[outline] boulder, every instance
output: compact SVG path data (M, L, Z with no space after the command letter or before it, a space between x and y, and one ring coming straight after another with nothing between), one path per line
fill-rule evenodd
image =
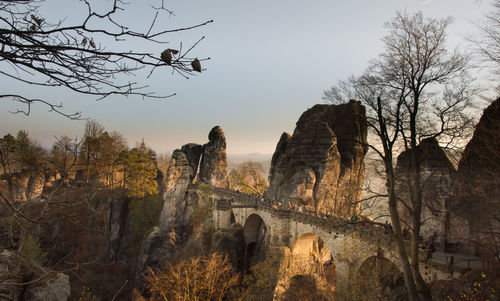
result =
M210 184L216 187L227 188L229 187L229 183L227 169L226 144L224 133L220 126L216 126L209 132L209 142L203 145L202 156L199 171L198 182L203 183Z
M349 216L355 214L359 207L357 203L361 196L361 189L364 178L364 157L366 153L367 130L365 112L365 108L356 100L348 103L339 105L316 105L302 114L297 123L293 135L282 134L272 159L269 179L270 185L265 194L265 198L280 202L292 201L301 204L311 203L318 211L331 213L342 216Z
M32 284L28 285L25 292L24 300L37 301L44 301L48 300L57 301L65 301L69 298L71 291L70 289L69 276L62 273L53 273L55 274L44 278Z
M164 267L174 255L176 251L176 245L182 243L179 236L174 232L167 233L163 232L156 226L153 231L146 237L142 243L141 249L138 256L137 262L135 283L134 287L138 288L141 292L144 285L142 278L147 266L159 269Z
M15 254L6 250L0 251L0 300L21 300L39 301L43 300L66 301L70 295L70 286L69 277L63 273L53 271L47 268L42 268L34 269L32 265L19 264L19 260ZM26 286L14 285L19 283L28 283Z

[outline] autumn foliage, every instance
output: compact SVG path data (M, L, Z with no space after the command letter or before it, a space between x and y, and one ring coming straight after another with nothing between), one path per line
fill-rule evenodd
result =
M189 300L194 301L223 300L231 288L238 284L239 275L235 275L231 273L231 267L227 257L222 257L220 254L214 253L206 257L193 257L181 260L176 265L167 264L162 270L155 272L152 268L148 267L143 278L148 283L147 288L151 296L150 300Z

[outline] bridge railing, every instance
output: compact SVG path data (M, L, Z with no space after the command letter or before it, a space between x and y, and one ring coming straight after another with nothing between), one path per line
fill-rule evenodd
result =
M283 206L279 206L272 202L261 197L227 189L214 187L214 194L219 198L217 202L217 208L228 210L231 208L258 208L262 210L270 212L274 216L281 218L290 218L296 221L313 225L321 228L327 231L345 234L355 232L357 232L361 239L385 245L392 245L392 237L385 228L365 222L352 222L347 219L331 215L328 215L303 208L300 210L292 210Z

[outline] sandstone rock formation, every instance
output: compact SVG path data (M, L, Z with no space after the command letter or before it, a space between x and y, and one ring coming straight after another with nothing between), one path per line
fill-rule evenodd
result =
M211 251L226 255L227 255L230 262L234 270L239 272L243 271L244 265L245 252L244 231L242 225L236 224L232 224L230 229L220 229L212 235Z
M209 132L209 142L203 145L202 156L198 178L198 182L210 184L217 187L225 188L229 187L229 182L227 172L226 143L224 134L220 126L216 126Z
M476 128L473 137L467 145L458 166L457 176L454 182L452 194L448 200L448 204L452 211L450 218L450 232L448 238L451 243L467 240L471 241L483 238L491 240L493 234L500 232L500 179L500 98L490 104L483 114Z
M436 243L438 248L443 248L446 229L446 221L448 209L445 204L448 197L455 171L454 167L441 147L436 139L432 138L428 138L423 140L416 148L417 156L421 163L420 179L423 186L423 205L421 217L422 223L420 235L426 239L433 238ZM410 197L408 188L409 176L409 151L405 151L400 154L397 159L397 163L395 171L396 183L395 187L397 196L409 206L410 202ZM411 225L411 217L409 211L403 206L398 206L401 218L409 225Z
M136 287L140 286L140 277L146 266L158 267L167 262L174 252L175 248L170 240L175 236L175 244L180 245L187 242L192 231L191 216L195 208L202 201L196 189L189 189L193 183L203 183L224 188L228 187L228 183L225 136L220 126L216 126L209 132L209 142L202 146L194 143L187 144L174 151L161 187L162 197L162 207L159 222L159 227L144 240L137 264L136 281Z
M69 277L63 273L59 273L48 269L33 269L18 260L20 259L10 251L4 250L0 252L0 300L28 300L37 301L46 300L63 301L68 300L70 293L70 288ZM12 285L12 283L29 283L26 286Z
M356 202L360 200L362 183L364 178L364 156L367 150L366 144L367 132L365 109L358 101L351 101L346 104L336 105L316 105L302 114L297 123L293 135L283 134L280 139L272 159L269 180L270 185L265 194L266 198L279 202L293 201L300 204L311 203L318 211L333 213L339 215L349 216L356 213L358 206Z
M194 143L187 144L174 151L161 189L163 201L159 227L161 232L169 232L173 229L183 231L180 228L187 226L194 206L197 204L197 196L192 196L187 195L187 190L188 186L196 181L224 188L228 187L228 183L226 152L226 143L224 134L220 126L216 126L209 132L209 142L202 146Z
M192 174L189 181L193 182L197 174L201 156L203 148L201 145L193 143L189 143L181 147L182 152L184 152L192 170Z
M9 196L12 200L19 201L26 201L31 199L38 198L41 196L43 188L46 182L46 178L44 174L40 172L35 173L27 172L14 172L9 175L5 174L1 176L0 189L4 190L9 192Z
M189 217L188 213L186 210L187 201L185 195L188 185L192 183L192 179L194 178L196 171L193 171L192 165L187 158L186 154L181 150L175 150L172 155L166 175L164 186L163 204L160 216L160 230L166 232L171 231L171 228L186 222Z
M29 285L26 290L24 296L24 300L37 301L44 301L48 300L59 301L65 301L69 299L70 293L70 286L69 277L63 273L54 273L54 274L39 281Z

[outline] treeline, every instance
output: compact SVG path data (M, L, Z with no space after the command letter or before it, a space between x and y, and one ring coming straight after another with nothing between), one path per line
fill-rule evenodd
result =
M76 184L111 189L121 189L128 197L142 197L149 194L156 194L158 190L156 178L159 165L156 153L142 141L132 148L128 147L126 140L121 134L115 131L109 133L98 121L90 120L85 123L85 129L81 139L65 136L57 137L50 150L44 149L39 142L30 137L27 131L21 130L14 136L10 133L0 138L0 173L2 181L2 190L12 200L25 200L40 196L44 184L57 182L66 185Z
M25 131L21 130L14 135L9 133L0 138L0 249L9 250L23 268L14 274L30 282L34 277L32 271L44 270L48 267L55 271L65 271L70 277L72 296L78 296L84 291L110 300L133 272L134 263L126 264L122 262L134 261L144 239L157 223L161 206L158 184L161 178L160 170L165 168L166 156L158 155L142 141L130 148L121 133L108 131L98 122L91 120L86 122L82 138L57 137L49 150L45 148ZM110 284L109 279L118 280Z

